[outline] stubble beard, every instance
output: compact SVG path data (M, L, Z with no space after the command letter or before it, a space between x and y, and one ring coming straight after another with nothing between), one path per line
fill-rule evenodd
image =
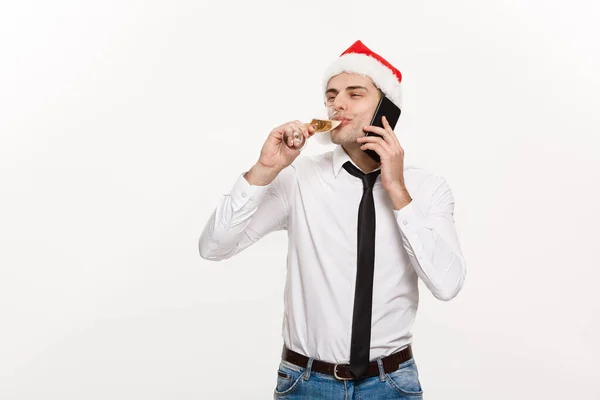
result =
M337 145L341 145L353 147L358 147L359 145L356 140L360 137L364 136L364 132L362 128L365 124L360 120L352 120L350 125L342 127L342 131L334 133L331 137L331 142Z

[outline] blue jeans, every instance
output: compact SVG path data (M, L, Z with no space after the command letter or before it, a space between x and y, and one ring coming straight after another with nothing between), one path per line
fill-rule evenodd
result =
M381 361L378 360L380 375L358 381L341 381L332 376L311 371L312 358L305 369L285 361L280 362L277 378L277 384L274 394L275 399L305 400L324 399L346 400L357 399L401 399L422 400L423 394L422 388L419 380L417 367L413 358L399 365L396 371L385 373Z

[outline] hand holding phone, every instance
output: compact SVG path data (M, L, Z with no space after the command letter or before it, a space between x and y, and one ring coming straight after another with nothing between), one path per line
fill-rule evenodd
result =
M389 123L392 129L394 129L400 116L401 112L400 108L396 105L384 95L380 100L370 125L373 126L384 128L382 120L382 117L385 116ZM374 151L370 149L365 149L367 150L362 150L366 153L377 162L380 162L380 158L378 154ZM380 137L382 136L371 132L367 132L365 136L376 136Z

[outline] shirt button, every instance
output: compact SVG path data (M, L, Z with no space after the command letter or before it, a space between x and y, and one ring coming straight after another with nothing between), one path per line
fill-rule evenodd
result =
M246 198L247 194L244 192L242 192L241 195L242 198Z
M403 225L407 225L408 223L409 222L405 220L401 223L403 223Z

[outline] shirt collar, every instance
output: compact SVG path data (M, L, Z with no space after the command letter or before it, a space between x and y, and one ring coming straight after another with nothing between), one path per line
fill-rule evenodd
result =
M333 152L332 160L333 172L335 177L337 177L345 162L349 161L353 164L360 169L351 159L345 151L341 145L337 145ZM380 166L374 170L380 169Z
M337 177L345 162L352 161L341 145L337 145L333 152L332 160L334 176Z

